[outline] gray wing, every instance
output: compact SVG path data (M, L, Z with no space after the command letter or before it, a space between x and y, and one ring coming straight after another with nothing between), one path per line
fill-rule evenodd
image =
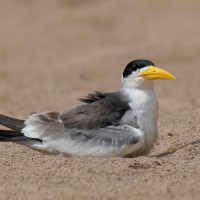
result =
M120 121L125 112L130 109L130 107L128 103L127 97L123 95L119 92L113 93L103 93L97 92L94 94L90 94L86 99L82 99L80 100L84 102L89 104L87 104L83 105L74 109L64 112L59 116L59 120L65 125L66 129L78 128L79 129L97 129L111 125L115 125L119 124Z
M111 125L103 127L96 129L81 129L76 127L74 128L66 128L64 124L59 122L58 118L59 114L54 112L47 112L45 113L40 113L32 115L25 121L25 127L22 131L26 137L30 138L33 140L26 141L22 141L21 143L34 149L40 151L50 154L62 155L79 156L120 156L124 157L140 149L144 141L143 133L140 130L128 125Z
M140 149L144 141L144 137L140 130L130 126L126 125L119 125L115 126L113 125L98 129L94 130L86 130L82 129L82 130L76 128L70 129L66 129L63 124L57 122L50 125L44 132L40 137L40 140L42 140L42 144L33 146L37 149L42 149L49 153L50 152L58 152L62 155L79 156L119 156L123 157L128 155ZM55 129L57 131L55 134Z

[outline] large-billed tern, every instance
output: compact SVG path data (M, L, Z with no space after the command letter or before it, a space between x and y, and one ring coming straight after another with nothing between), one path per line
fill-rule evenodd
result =
M158 137L157 127L158 111L158 103L156 95L154 91L154 79L175 79L175 77L166 71L155 67L153 63L147 60L134 60L127 65L122 76L122 86L120 92L107 93L97 92L93 94L89 94L86 98L80 100L86 104L62 113L54 112L44 112L31 115L25 120L20 120L0 115L0 124L1 124L13 130L0 130L0 141L10 141L24 145L38 151L50 154L65 156L106 156L133 157L143 155L149 152Z

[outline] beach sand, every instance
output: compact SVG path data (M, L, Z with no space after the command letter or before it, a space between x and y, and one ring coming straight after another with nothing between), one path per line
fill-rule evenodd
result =
M150 59L157 66L170 72L178 79L174 80L160 80L155 82L155 89L158 96L160 108L158 121L159 139L154 148L149 155L136 158L100 158L96 157L70 158L45 155L22 146L11 143L0 143L0 199L5 200L74 199L119 200L146 199L183 200L190 199L194 200L200 199L200 42L200 27L199 23L200 15L200 1L195 0L147 1L136 1L104 0L100 1L84 0L36 0L32 1L18 0L0 0L0 96L1 114L3 114L22 119L35 112L51 111L63 111L82 104L77 99L86 95L96 90L110 92L119 90L121 75L127 63L135 59Z

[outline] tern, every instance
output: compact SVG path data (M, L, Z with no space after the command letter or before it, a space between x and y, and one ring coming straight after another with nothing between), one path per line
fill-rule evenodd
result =
M57 112L45 112L30 115L26 120L22 120L0 115L0 124L10 129L0 131L0 141L5 142L12 142L24 145L38 151L48 154L63 156L74 156L78 157L85 156L125 157L135 157L147 154L152 148L158 137L157 125L158 113L158 103L156 95L154 91L154 80L159 79L175 79L175 77L168 72L154 66L153 62L146 60L134 60L127 65L123 72L121 80L122 83L120 91L109 93L96 92L84 98L80 99L84 104L75 108L61 113Z

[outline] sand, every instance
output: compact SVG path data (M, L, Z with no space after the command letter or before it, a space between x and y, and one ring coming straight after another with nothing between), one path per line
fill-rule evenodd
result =
M151 60L159 67L167 70L176 76L177 80L156 81L155 89L159 99L160 106L158 126L159 130L159 140L149 155L131 159L123 158L69 158L44 155L19 145L11 143L0 143L0 199L7 200L24 199L29 200L52 199L107 199L111 200L138 199L160 199L169 200L174 199L189 200L200 199L200 77L200 27L199 23L200 15L200 2L196 0L151 1L111 0L94 1L90 0L36 0L32 1L18 0L0 0L0 97L1 113L7 115L22 119L35 112L50 111L63 111L80 105L77 99L84 96L93 91L119 91L121 74L127 63L132 60L142 58Z

